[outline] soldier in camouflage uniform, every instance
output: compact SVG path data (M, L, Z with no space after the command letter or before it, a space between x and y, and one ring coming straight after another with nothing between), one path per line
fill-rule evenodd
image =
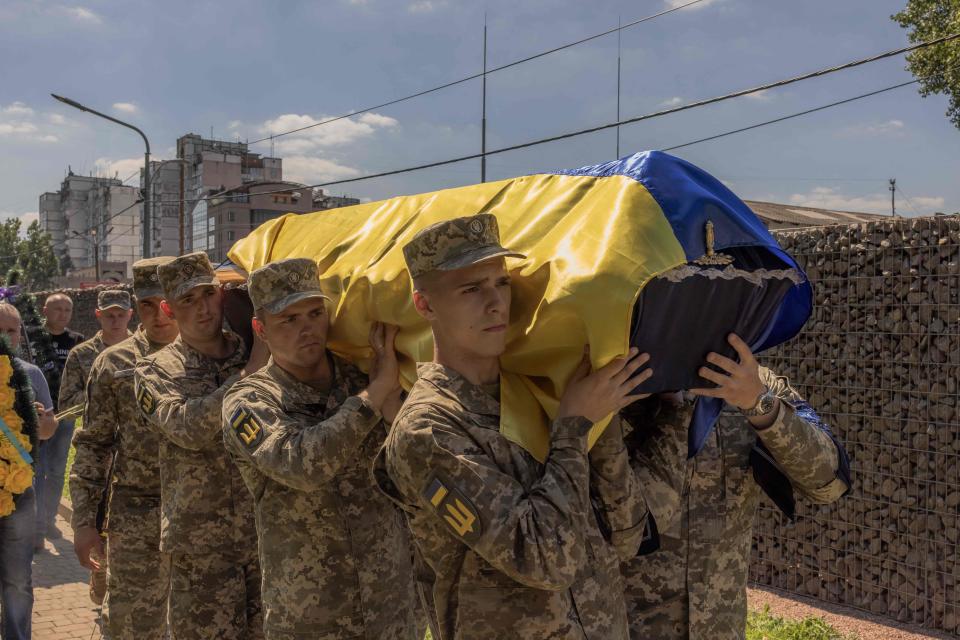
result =
M134 293L141 323L132 337L105 350L93 363L86 392L86 405L82 427L74 436L75 457L70 476L75 551L82 565L94 570L106 568L108 591L103 616L111 640L161 640L165 637L169 580L169 557L160 551L160 500L159 437L139 413L134 388L134 368L138 360L172 342L177 337L177 324L159 309L163 294L157 275L158 266L173 259L160 257L138 261L133 266ZM102 526L107 537L106 562L97 562L104 556L97 519L100 503L107 498L107 517Z
M179 322L180 336L168 346L139 360L135 369L135 385L140 414L161 434L160 461L162 493L161 550L171 554L170 630L173 640L217 638L231 640L263 637L260 577L252 497L222 444L221 411L224 395L237 380L261 367L268 359L263 346L258 342L248 361L244 344L238 335L223 331L223 293L205 252L184 255L159 268L159 278L165 294L164 310Z
M706 360L718 370L703 367L699 375L719 385L713 389L693 389L690 394L721 398L727 407L702 450L688 464L684 483L673 488L679 495L680 511L667 527L660 526L660 550L624 564L623 568L632 639L745 639L747 606L746 583L752 539L752 525L761 490L751 467L765 460L775 462L789 493L794 488L814 503L827 503L838 499L850 488L846 453L787 380L760 366L746 344L734 334L729 339L739 356L739 363L712 352ZM669 429L690 422L694 410L690 396L682 403L660 407L655 411L658 428ZM639 449L628 437L628 447L636 456ZM764 474L756 476L769 485ZM649 423L650 414L640 418Z
M648 359L633 352L592 373L586 356L569 383L551 428L550 451L544 464L500 434L499 359L505 348L512 289L504 257L520 257L501 246L494 216L485 214L438 223L419 232L403 250L415 289L416 310L431 323L435 344L434 362L419 365L418 377L376 461L374 472L383 491L404 508L416 544L419 588L431 615L435 640L521 638L624 639L628 633L616 550L626 558L637 552L647 525L647 510L634 475L630 473L619 419L614 419L588 456L587 434L592 424L636 399L630 392L652 372L639 369ZM612 545L601 534L597 514L610 532ZM591 483L598 509L591 509Z
M350 363L325 350L329 322L316 264L311 259L289 259L264 266L249 275L249 294L256 312L254 332L269 345L272 358L266 367L233 386L225 397L223 408L224 441L255 498L263 584L264 626L267 639L309 638L317 640L348 638L417 640L413 614L415 599L409 537L397 508L378 491L370 476L370 466L401 403L401 390L393 341L396 330L376 324L370 339L377 358L370 379Z
M96 316L101 328L94 337L83 342L73 348L68 355L61 377L58 406L62 412L72 407L83 405L87 379L94 361L105 348L117 344L130 336L127 326L132 315L131 299L129 292L118 290L105 290L99 292L96 312Z

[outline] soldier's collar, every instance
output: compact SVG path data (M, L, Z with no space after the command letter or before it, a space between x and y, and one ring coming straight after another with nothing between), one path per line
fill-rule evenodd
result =
M430 383L442 393L456 400L467 410L474 413L495 416L500 416L500 403L492 397L480 386L473 384L455 370L435 362L418 363L417 370L418 378Z
M223 332L228 341L234 346L234 351L224 361L218 361L198 351L183 341L182 336L178 335L173 344L184 354L184 366L188 368L205 368L212 362L216 362L221 368L225 368L246 362L246 351L242 339L236 334L231 331L225 330Z
M285 396L289 393L291 402L298 405L316 404L317 402L326 403L331 396L346 398L354 392L350 387L347 377L348 369L350 365L328 349L327 354L331 368L331 384L329 390L325 393L299 380L275 362L271 356L265 368L268 375L279 384Z

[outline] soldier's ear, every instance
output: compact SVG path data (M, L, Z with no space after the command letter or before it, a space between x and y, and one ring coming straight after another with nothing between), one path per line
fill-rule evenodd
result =
M255 315L251 320L252 329L258 338L265 341L265 328L263 322L258 318Z
M413 291L413 297L414 305L419 315L429 321L433 319L434 315L434 312L426 295L420 291Z

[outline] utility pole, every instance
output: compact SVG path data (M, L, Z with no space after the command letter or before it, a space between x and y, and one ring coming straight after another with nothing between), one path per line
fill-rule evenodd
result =
M184 255L185 246L184 227L185 212L184 191L185 184L183 146L178 140L178 149L177 158L181 160L179 164L179 191L178 214L179 238L179 248L178 255Z
M618 29L617 33L618 37L617 76L616 116L617 123L621 117L621 44L622 22L622 18L618 15ZM616 128L616 153L615 158L620 159L620 128L618 124Z
M483 43L483 64L482 87L482 110L481 133L481 183L486 183L486 86L487 80L486 76L487 70L487 17L485 12L484 20Z
M96 230L93 230L93 251L94 255L95 277L95 282L99 283L101 276L99 253L99 238Z
M892 217L896 217L895 199L896 183L896 179L892 177L889 181L889 190L891 194L891 211Z

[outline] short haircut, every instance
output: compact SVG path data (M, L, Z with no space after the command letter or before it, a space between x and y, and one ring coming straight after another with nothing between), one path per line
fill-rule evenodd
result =
M54 302L62 300L69 302L71 306L75 305L72 299L68 294L58 292L50 295L46 298L44 302L44 306L51 302Z
M22 318L20 313L16 306L5 301L0 303L0 314L9 317L14 317L22 326Z

